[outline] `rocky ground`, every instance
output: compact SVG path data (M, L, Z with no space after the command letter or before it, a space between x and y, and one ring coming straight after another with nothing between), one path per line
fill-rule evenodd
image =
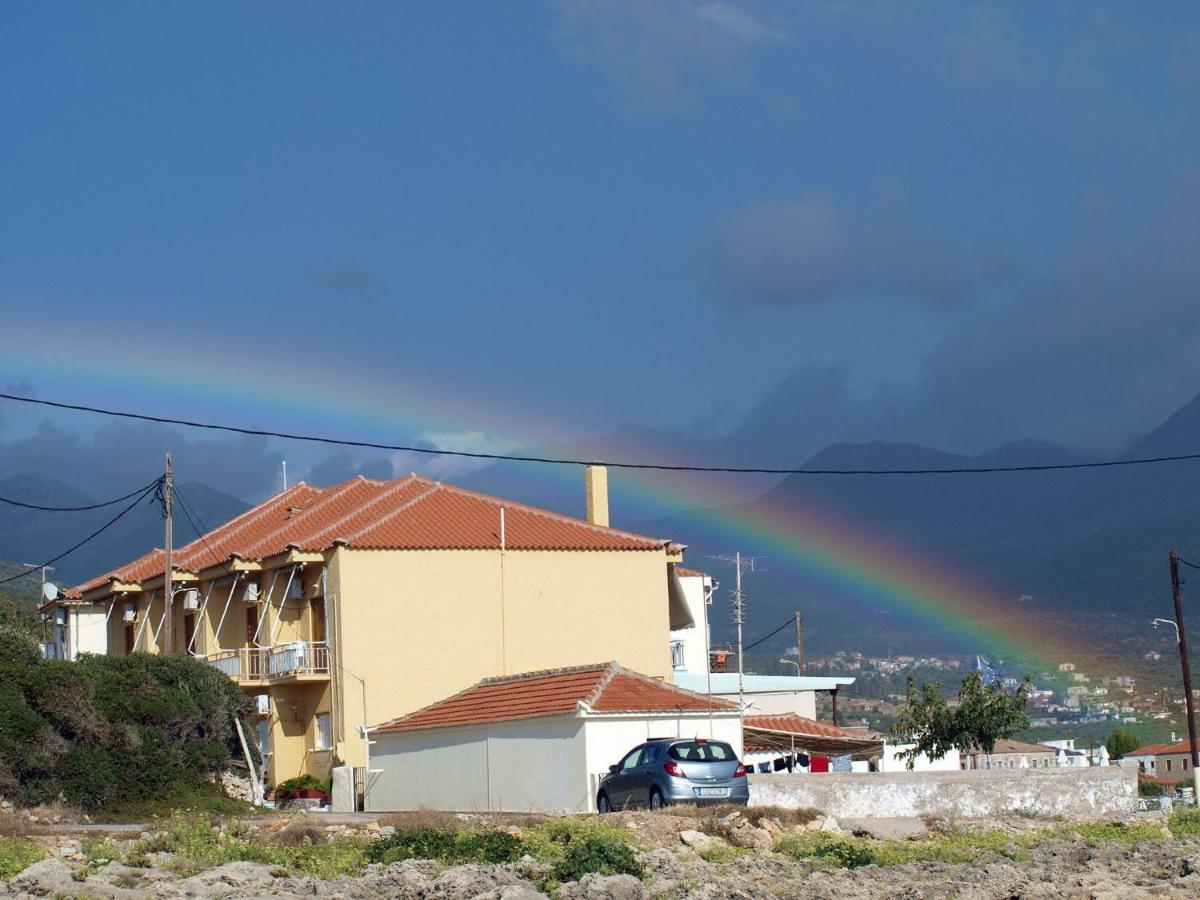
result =
M840 824L820 816L803 821L730 814L709 817L646 813L614 815L636 846L644 877L591 875L559 885L547 884L549 867L529 856L507 865L444 865L428 859L367 866L352 877L319 878L256 862L231 862L199 870L177 853L156 852L138 859L136 865L96 858L73 836L28 835L52 854L0 884L0 897L188 898L311 897L366 898L489 898L513 900L546 896L539 887L558 897L615 900L651 897L676 898L921 898L1200 897L1200 838L1191 833L1173 834L1165 818L1144 818L1097 830L1019 818L1001 823L956 824L891 821ZM794 840L813 842L812 846L869 847L881 858L926 846L947 847L948 854L985 826L997 849L981 852L970 862L921 861L879 865L845 857L796 854ZM333 835L358 828L364 840L398 826L370 822L368 826L325 825ZM850 837L851 828L861 835L874 829L883 840ZM518 825L488 820L486 824L520 831ZM468 827L478 827L486 817L469 817Z

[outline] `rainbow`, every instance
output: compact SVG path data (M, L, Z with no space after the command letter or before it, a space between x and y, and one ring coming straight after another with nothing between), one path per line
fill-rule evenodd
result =
M117 331L106 334L90 329L85 335L57 337L54 359L11 348L0 363L3 381L32 381L41 397L165 414L186 409L187 417L389 443L412 442L421 433L479 431L527 452L564 456L563 445L588 433L584 423L532 416L494 398L406 379L401 390L360 373L323 367L313 373L277 353L206 350L201 359L185 352L169 358ZM867 616L880 609L960 639L966 652L988 652L1042 668L1081 646L1078 639L1028 615L1014 615L1013 599L936 560L819 508L791 502L757 502L752 511L739 501L727 476L622 470L611 473L619 517L627 522L661 517L664 510L697 509L703 534L668 537L769 556L772 569L783 570L830 602L845 606L848 615ZM580 504L580 475L576 467L515 464L514 481L533 478L571 508ZM606 455L616 459L661 461L659 451L626 443ZM749 634L765 632L777 623L758 622ZM97 347L109 347L99 366Z

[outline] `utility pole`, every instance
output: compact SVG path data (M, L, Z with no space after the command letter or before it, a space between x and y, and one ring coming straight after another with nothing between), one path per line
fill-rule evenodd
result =
M1170 572L1176 624L1178 632L1178 642L1185 695L1185 702L1193 780L1194 802L1200 805L1200 754L1197 749L1196 727L1191 675L1183 616L1181 591L1178 567L1178 555L1173 548L1169 555Z
M795 611L795 625L797 645L798 675L803 676L805 671L805 667L803 645L803 622L802 615L799 611Z
M163 642L159 651L168 654L174 653L173 632L173 565L172 561L173 523L173 469L172 454L167 452L163 488L163 504L165 524L164 541L164 590L165 616L163 628Z
M733 556L721 555L712 558L734 564L736 577L733 595L733 616L737 631L739 715L744 719L744 672L743 649L743 628L745 621L746 604L742 588L742 573L756 571L756 561L759 557L744 557L738 550Z

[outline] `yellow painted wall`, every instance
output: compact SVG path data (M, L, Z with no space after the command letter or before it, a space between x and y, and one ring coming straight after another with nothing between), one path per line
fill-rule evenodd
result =
M592 552L514 551L378 551L338 548L330 565L329 600L335 611L340 664L366 682L368 724L376 724L444 698L486 677L614 660L635 671L666 678L670 673L666 564L664 551ZM365 753L355 728L363 721L361 689L356 679L343 676L339 679L338 705L347 762L363 766Z
M332 751L314 751L317 739L315 715L330 711L331 691L329 683L272 686L268 692L272 698L271 731L271 756L268 761L267 772L268 784L275 785L284 780L306 773L321 777L329 776Z

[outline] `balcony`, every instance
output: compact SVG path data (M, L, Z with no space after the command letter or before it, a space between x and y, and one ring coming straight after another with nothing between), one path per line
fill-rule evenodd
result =
M222 651L209 655L206 659L208 663L240 684L269 684L287 682L320 681L329 679L329 649L325 643L301 642L291 642L272 648L242 648Z

